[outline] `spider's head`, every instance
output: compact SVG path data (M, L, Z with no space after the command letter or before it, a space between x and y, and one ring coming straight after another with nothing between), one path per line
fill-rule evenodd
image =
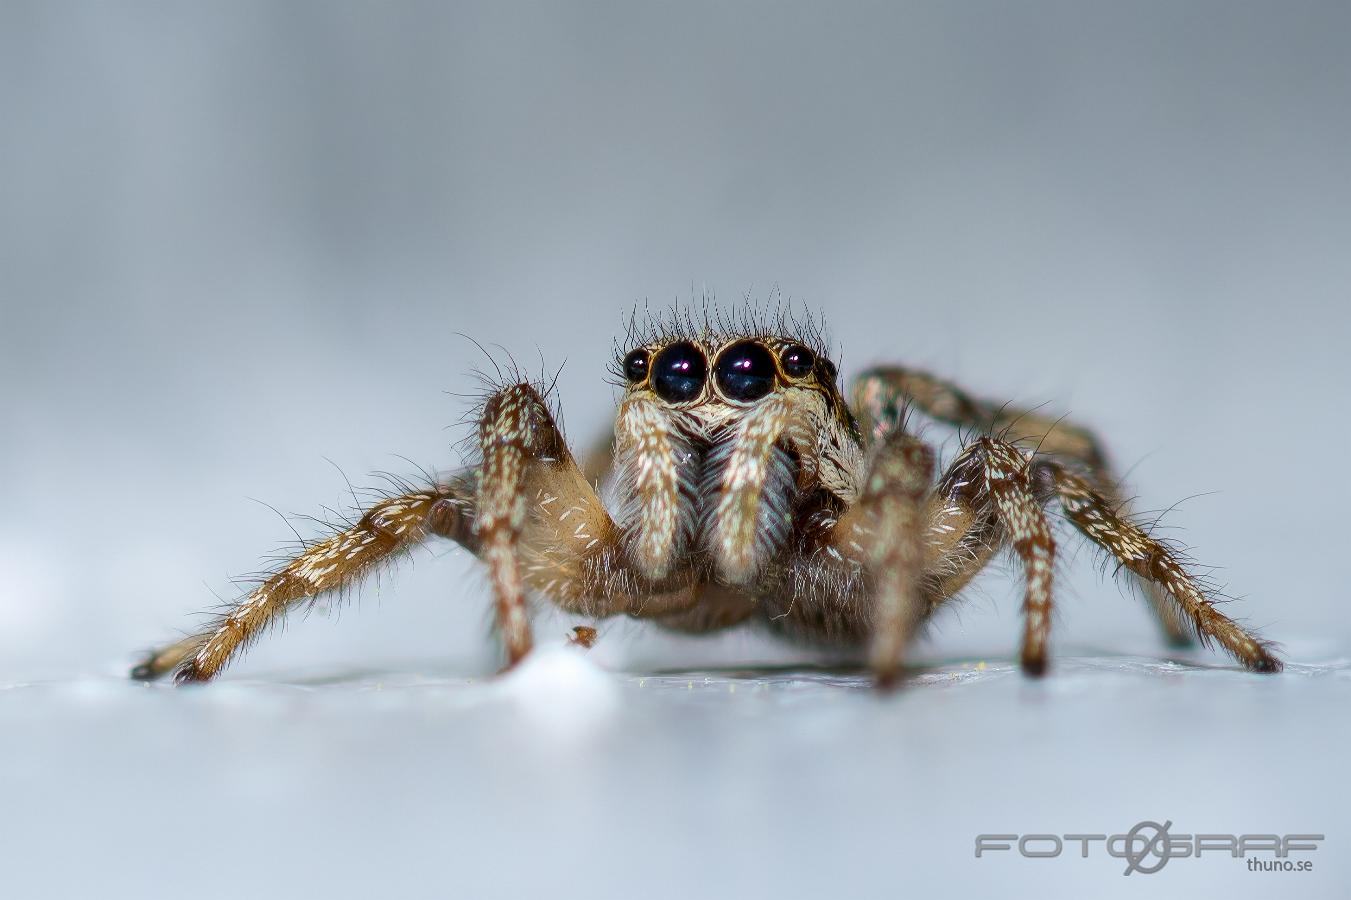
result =
M846 409L837 384L838 374L835 364L800 340L785 336L723 337L708 335L696 338L684 336L655 341L628 351L618 363L629 394L651 395L674 409L686 410L700 418L733 419L776 393L805 389L825 394L831 407Z
M606 489L631 556L648 578L661 579L677 564L689 564L695 551L707 551L720 579L728 585L749 584L771 556L785 546L800 502L834 509L856 496L864 449L859 429L837 385L838 372L812 328L805 335L788 319L775 324L749 315L740 322L675 320L674 325L636 338L617 353L616 369L626 390L616 414L613 468Z

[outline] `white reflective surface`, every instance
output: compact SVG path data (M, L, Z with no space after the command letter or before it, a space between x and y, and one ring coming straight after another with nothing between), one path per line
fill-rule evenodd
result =
M183 896L203 897L687 897L711 894L742 897L1080 896L1342 896L1351 874L1344 850L1350 827L1340 749L1350 740L1351 657L1324 647L1276 678L1143 657L1061 656L1047 681L1027 682L1007 660L952 661L917 670L902 693L879 698L859 674L789 669L635 675L608 672L559 643L504 679L456 677L423 670L277 672L186 691L101 678L9 685L0 693L3 877L11 897ZM1006 853L974 858L977 833L1124 833L1141 820L1172 821L1172 833L1326 833L1311 873L1253 873L1231 858L1171 859L1158 874L1123 877L1124 863L1101 852L1033 860Z

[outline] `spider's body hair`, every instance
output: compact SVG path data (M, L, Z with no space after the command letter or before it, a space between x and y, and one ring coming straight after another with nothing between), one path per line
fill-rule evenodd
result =
M669 309L654 311L647 307L633 309L623 324L623 337L615 340L615 358L610 367L613 378L621 387L625 383L621 360L624 354L635 347L656 347L684 341L715 347L747 339L800 343L808 347L819 357L837 360L824 317L804 308L800 312L776 293L771 301L763 303L745 302L730 310L720 306L711 295L705 295L695 305L674 305Z

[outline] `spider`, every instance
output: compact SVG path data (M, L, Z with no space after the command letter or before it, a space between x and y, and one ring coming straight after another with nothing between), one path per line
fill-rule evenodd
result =
M755 619L778 634L824 647L850 648L865 656L879 686L894 684L916 631L1000 551L1009 548L1025 575L1020 663L1026 675L1045 673L1057 550L1046 508L1056 504L1065 518L1140 587L1172 643L1215 642L1255 673L1280 671L1273 648L1219 611L1214 597L1171 546L1153 537L1130 516L1102 447L1089 431L1060 419L975 398L949 382L905 367L873 367L857 377L847 400L816 323L748 316L734 323L705 311L702 317L678 313L630 331L612 370L623 393L595 483L574 459L549 404L550 388L528 380L496 385L476 414L478 455L475 464L423 488L384 497L326 539L310 542L204 630L150 653L130 674L145 681L175 671L178 684L211 680L260 632L303 601L351 586L373 567L435 535L459 543L486 564L509 667L525 657L532 645L526 595L542 595L567 612L597 619L626 614L683 632L709 632ZM937 453L907 427L911 411L964 432L961 450L937 478Z

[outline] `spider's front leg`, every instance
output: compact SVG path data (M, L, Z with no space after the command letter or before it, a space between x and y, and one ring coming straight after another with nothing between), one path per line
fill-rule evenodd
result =
M529 573L532 585L564 591L557 598L565 603L594 595L588 584L595 570L586 563L614 553L620 534L571 454L540 393L530 384L517 384L495 393L484 406L479 429L481 461L475 529L479 542L479 555L488 566L498 622L510 666L520 661L531 648L532 640L525 601L526 577ZM616 609L582 608L590 614L611 615ZM523 539L529 528L533 531L527 547Z
M623 526L615 522L572 455L541 394L528 383L503 388L486 402L480 423L480 465L475 526L479 554L489 569L498 621L510 665L528 653L532 642L524 598L527 590L540 593L566 611L599 619L623 613L640 617L661 617L687 610L698 601L688 568L672 567L683 551L689 530L677 521L683 478L678 461L683 458L681 439L655 424L639 400L623 405L616 423L618 454L631 499L619 504L635 516Z
M210 628L153 652L130 673L136 679L151 680L176 669L179 683L209 681L253 638L299 602L352 585L377 564L431 535L453 539L479 556L488 565L496 607L496 617L510 664L518 662L530 649L532 640L525 605L525 589L543 592L568 611L601 618L623 612L658 616L688 607L695 599L687 583L655 577L648 567L631 565L622 545L623 536L574 460L538 389L525 383L503 388L487 399L478 425L482 464L447 485L384 500L367 510L356 523L325 540L315 542L264 581Z
M829 539L837 551L860 560L873 579L873 622L869 661L880 688L894 684L904 652L926 612L923 596L923 576L925 561L925 507L935 462L933 452L918 439L898 429L885 435L875 447L858 501L836 522Z
M356 583L379 563L433 535L450 538L473 550L477 542L472 532L473 506L471 481L465 477L450 484L385 499L367 509L355 523L328 538L308 544L301 553L267 578L208 628L150 653L130 674L133 679L152 680L176 670L178 683L204 682L216 676L230 659L270 624L300 602Z

